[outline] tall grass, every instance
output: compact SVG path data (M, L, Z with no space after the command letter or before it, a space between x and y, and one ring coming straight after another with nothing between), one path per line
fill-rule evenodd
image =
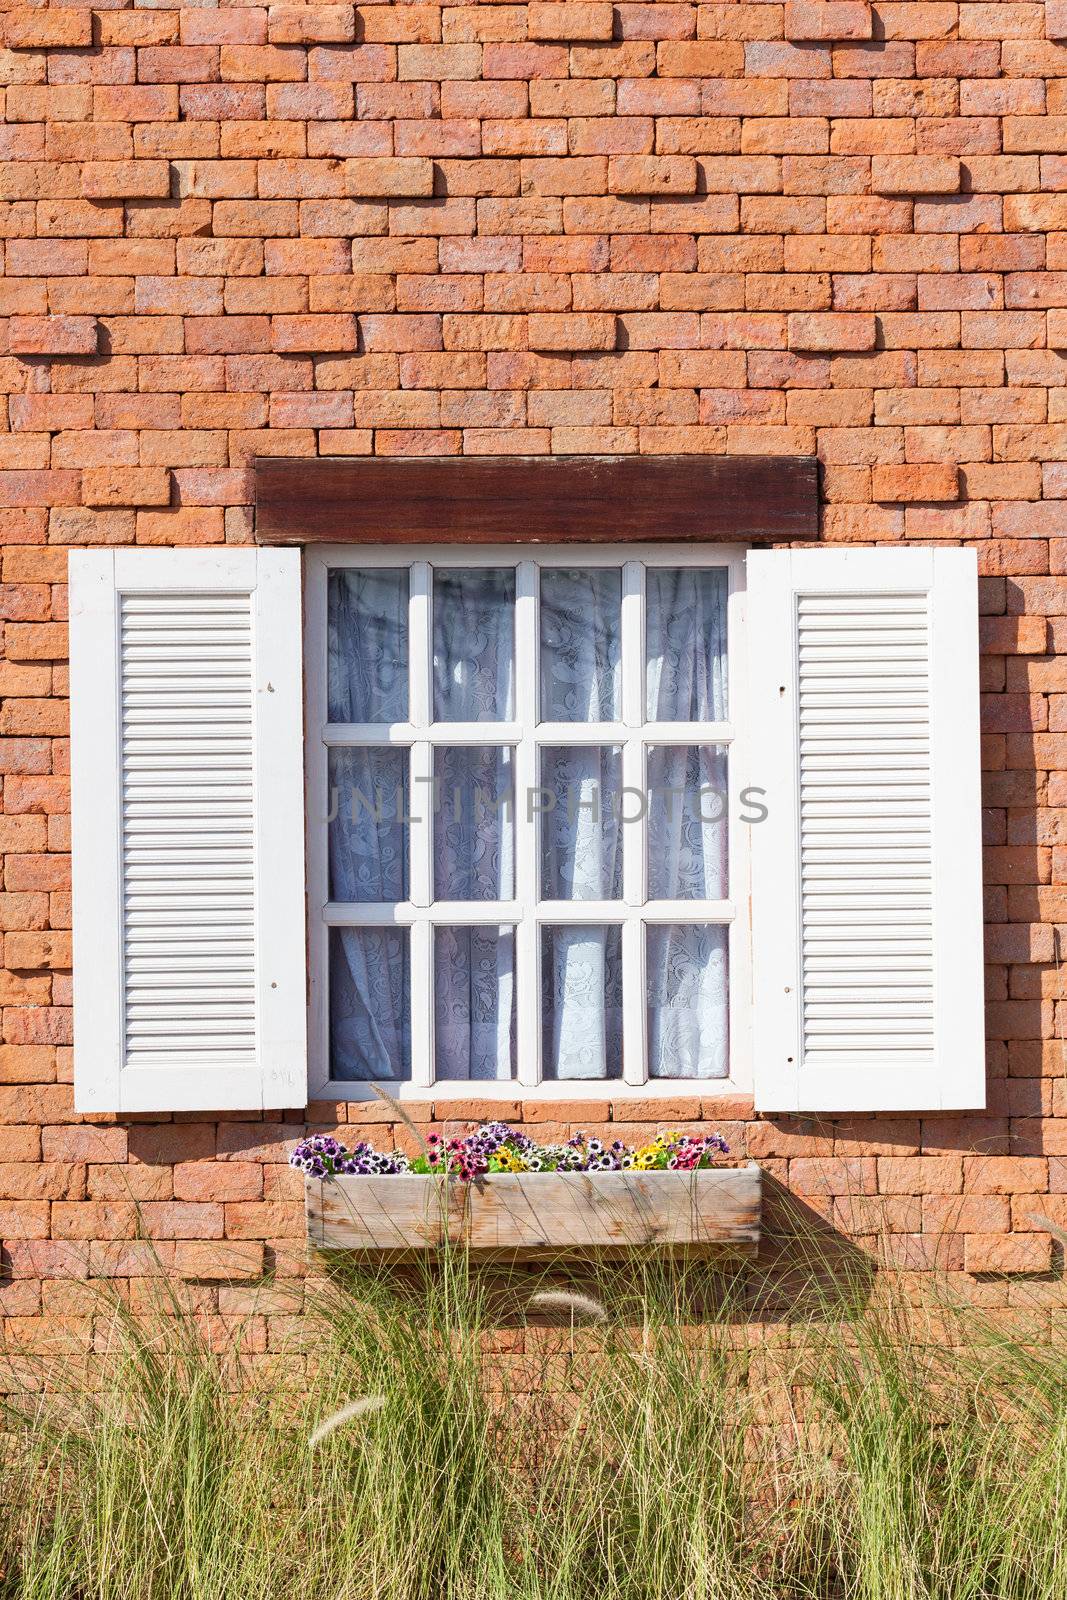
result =
M917 1340L914 1315L879 1286L870 1304L850 1290L824 1302L811 1319L754 1333L730 1295L699 1267L643 1262L594 1286L606 1314L594 1318L564 1294L529 1307L536 1280L478 1273L460 1256L404 1280L384 1271L321 1284L310 1297L307 1390L286 1392L234 1349L214 1352L192 1313L133 1317L118 1304L101 1313L103 1378L93 1393L60 1390L62 1369L21 1361L31 1381L8 1410L0 1489L0 1595L6 1600L541 1600L1062 1600L1067 1596L1067 1361L1061 1351L985 1323L977 1311L939 1312L941 1339ZM362 1395L370 1401L310 1448L314 1427Z

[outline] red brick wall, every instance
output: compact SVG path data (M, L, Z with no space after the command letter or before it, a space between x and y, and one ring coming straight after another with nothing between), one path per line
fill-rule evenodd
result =
M817 1214L912 1270L1046 1272L1051 1248L1032 1213L1067 1222L1067 1115L1055 927L1067 919L1067 401L1066 4L915 3L528 4L223 5L217 9L42 6L2 12L0 486L2 526L3 1042L0 1052L0 1225L8 1273L0 1304L20 1340L43 1328L86 1339L84 1279L122 1279L136 1302L155 1260L197 1280L205 1309L226 1314L246 1304L220 1277L301 1270L301 1206L284 1154L305 1116L80 1118L72 1112L64 575L71 545L243 543L252 537L249 463L257 453L813 452L824 462L826 541L973 541L985 575L989 1109L984 1116L755 1123L749 1102L613 1107L617 1118L719 1121ZM313 1106L308 1121L334 1127L344 1106ZM609 1118L608 1103L580 1111L584 1124ZM529 1117L570 1118L566 1107L530 1108ZM1012 1284L981 1290L1008 1306Z

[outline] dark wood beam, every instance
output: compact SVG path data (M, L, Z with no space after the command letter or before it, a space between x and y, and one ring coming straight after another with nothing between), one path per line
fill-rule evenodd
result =
M814 457L689 456L360 458L356 459L262 458L255 462L257 540L263 544L344 543L602 542L698 540L752 542L818 538L818 472Z

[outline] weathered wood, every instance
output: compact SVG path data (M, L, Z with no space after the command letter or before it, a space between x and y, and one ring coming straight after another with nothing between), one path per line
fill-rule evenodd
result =
M686 456L621 457L261 458L255 464L257 541L270 545L322 542L389 543L708 541L812 540L818 537L818 470L814 457Z
M306 1179L308 1239L317 1248L376 1252L395 1256L439 1248L444 1243L466 1246L479 1254L537 1256L649 1246L672 1248L726 1248L752 1255L760 1241L761 1173L756 1163L741 1167L700 1171L498 1174L471 1184L408 1174L385 1177L342 1177L330 1180Z

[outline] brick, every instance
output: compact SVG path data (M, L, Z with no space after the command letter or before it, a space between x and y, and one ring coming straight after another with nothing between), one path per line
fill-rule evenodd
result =
M303 1202L266 1202L235 1202L226 1205L226 1229L228 1238L238 1240L256 1240L298 1238L305 1232Z
M38 356L76 356L95 355L97 351L98 326L94 316L12 316L9 325L9 347L13 353Z
M173 1257L174 1269L179 1276L190 1280L228 1282L261 1278L264 1267L264 1249L262 1243L227 1241L180 1241L175 1245Z
M789 1164L789 1184L797 1192L806 1196L839 1195L845 1196L872 1195L877 1192L877 1165L874 1158L833 1156L813 1158L791 1158Z
M956 1195L961 1192L963 1177L961 1157L955 1156L924 1156L879 1157L877 1162L878 1190L883 1194Z
M273 45L293 45L319 43L333 44L353 42L355 38L355 12L350 5L309 4L303 5L274 4L269 6L267 14L268 38Z
M974 1156L964 1158L964 1191L968 1193L986 1194L1041 1193L1048 1188L1048 1165L1043 1157Z
M872 9L862 0L786 0L784 29L786 39L797 42L810 41L867 40L873 37Z
M1052 1263L1052 1238L1028 1234L994 1234L972 1233L964 1237L964 1265L966 1271L975 1274L1028 1273L1044 1273L1050 1270Z
M272 323L272 344L274 349L288 352L311 351L319 353L334 351L355 351L358 335L356 318L350 315L275 316Z
M927 155L914 157L897 155L884 157L874 156L871 165L871 186L875 193L889 195L912 194L957 194L961 187L961 162L957 157Z
M156 506L168 504L170 499L170 472L164 467L119 468L91 468L82 474L82 488L86 503L91 506Z
M387 196L432 196L434 189L434 163L426 157L404 157L358 158L345 161L345 180L347 192L352 195L372 197Z
M790 349L809 351L856 351L871 350L875 347L876 337L875 318L871 315L848 313L794 313L788 317L788 341Z
M544 3L540 0L533 0L528 9L528 34L530 39L550 41L578 41L611 40L613 33L613 9L611 5L600 3Z
M931 501L955 501L959 496L958 470L956 466L947 463L942 465L894 465L874 466L872 474L872 495L875 500L896 502Z
M42 1133L42 1159L47 1162L69 1163L76 1162L125 1162L129 1150L126 1129L85 1125L46 1127Z
M175 1165L173 1173L174 1197L179 1200L213 1202L258 1200L263 1192L262 1164L251 1162L180 1162Z
M1027 151L1061 153L1067 145L1067 115L1054 116L1004 116L1003 121L1003 147L1006 152L1023 152Z
M528 320L528 335L531 349L553 351L594 350L613 350L616 342L616 320L613 315L593 313L547 314L531 314Z
M10 50L33 50L90 47L93 42L92 22L94 14L88 8L51 6L46 8L18 8L7 12L3 20L2 36L4 45Z
M133 160L129 161L88 161L81 168L81 194L88 199L132 199L169 198L171 191L170 165L167 161Z
M608 163L608 187L611 192L623 195L651 195L694 194L697 189L697 165L694 157L682 155L612 157Z

